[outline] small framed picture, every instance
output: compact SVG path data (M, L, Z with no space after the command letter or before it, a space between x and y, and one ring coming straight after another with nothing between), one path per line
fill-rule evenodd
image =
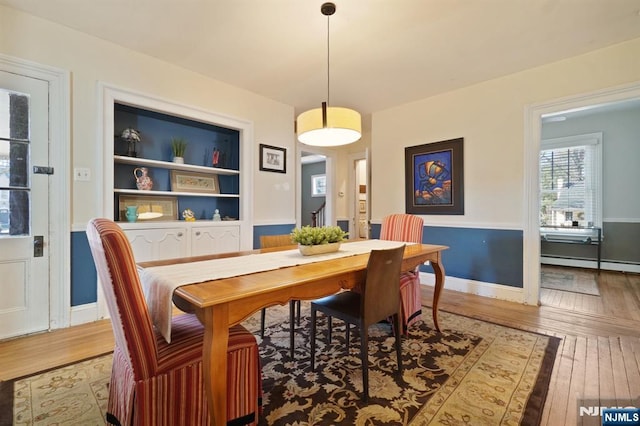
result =
M326 174L321 174L319 175L311 175L311 191L312 189L311 197L322 197L326 196Z
M191 172L176 170L171 170L171 191L178 192L206 193L219 194L220 190L218 175L214 174Z
M286 148L282 148L263 144L259 144L259 171L266 171L282 173L286 173Z

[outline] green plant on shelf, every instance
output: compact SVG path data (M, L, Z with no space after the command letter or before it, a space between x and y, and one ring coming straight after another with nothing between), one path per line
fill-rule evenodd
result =
M318 227L304 226L302 227L293 229L291 233L291 240L301 245L317 245L341 242L348 236L348 233L343 231L339 226L328 226Z
M171 143L172 150L174 158L175 157L184 157L185 150L188 143L184 138L172 138Z

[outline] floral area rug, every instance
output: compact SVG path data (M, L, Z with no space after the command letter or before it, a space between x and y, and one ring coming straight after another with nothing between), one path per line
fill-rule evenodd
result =
M308 303L304 303L300 327L296 326L295 359L289 357L288 307L267 308L267 328L263 341L259 336L259 316L250 317L243 325L255 333L261 347L263 374L263 412L259 425L393 425L470 424L498 425L537 424L542 411L559 339L513 329L440 311L441 333L434 331L428 320L417 324L403 341L403 376L398 377L393 338L388 323L370 327L369 364L369 404L361 402L362 385L357 332L353 328L349 351L344 346L344 327L335 319L332 343L327 342L325 319L320 316L316 352L316 371L310 371ZM13 425L59 424L72 425L103 425L112 355L107 355L13 382ZM8 388L6 382L0 388Z

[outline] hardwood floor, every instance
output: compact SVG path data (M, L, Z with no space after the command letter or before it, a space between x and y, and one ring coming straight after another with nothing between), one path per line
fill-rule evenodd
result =
M542 425L599 425L599 419L578 416L578 400L592 398L603 403L633 399L640 405L640 275L603 271L597 278L601 296L590 296L562 291L541 289L541 306L529 306L445 290L441 298L440 309L508 326L561 338L543 415ZM8 380L112 351L113 337L108 320L98 322L17 339L0 342L0 380ZM429 307L432 297L432 287L423 285L423 300ZM423 317L430 322L430 314Z

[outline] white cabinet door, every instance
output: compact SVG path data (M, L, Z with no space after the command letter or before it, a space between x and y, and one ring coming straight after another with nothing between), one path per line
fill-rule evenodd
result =
M194 227L191 231L191 255L194 256L210 254L215 254L229 252L236 252L240 250L240 230L239 226L213 226L209 227Z
M159 260L189 256L188 234L186 228L161 228L157 229L142 229L126 230L125 233L131 243L136 262Z

